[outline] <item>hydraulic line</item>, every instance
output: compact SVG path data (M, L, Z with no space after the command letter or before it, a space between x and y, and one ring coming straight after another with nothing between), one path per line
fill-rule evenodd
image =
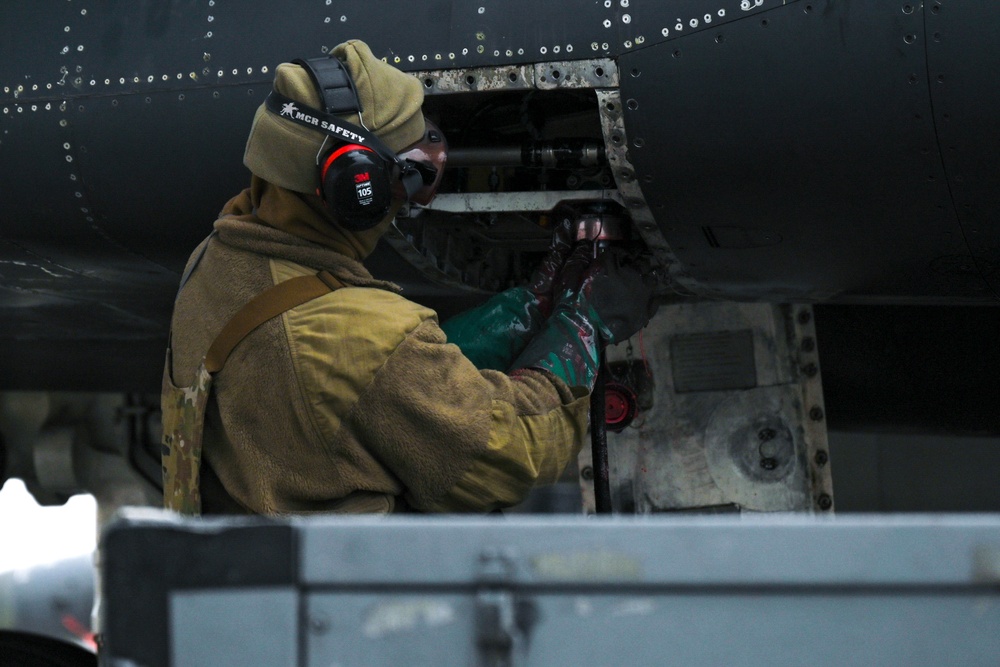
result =
M606 420L606 398L605 393L606 381L605 356L603 340L598 349L598 371L590 400L590 418L594 479L595 509L597 514L610 514L612 510L610 494L610 480Z
M517 166L568 169L592 167L606 163L604 146L594 141L582 139L564 139L564 140L544 142L528 142L520 146L474 147L449 147L447 167L467 167L476 166L509 167Z

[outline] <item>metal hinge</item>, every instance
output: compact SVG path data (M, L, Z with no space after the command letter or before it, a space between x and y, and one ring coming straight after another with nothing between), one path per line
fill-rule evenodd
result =
M512 555L485 550L480 556L479 588L476 596L475 611L476 648L479 659L478 664L484 667L512 667L526 662L531 630L538 618L535 603L518 592L513 584L517 566Z

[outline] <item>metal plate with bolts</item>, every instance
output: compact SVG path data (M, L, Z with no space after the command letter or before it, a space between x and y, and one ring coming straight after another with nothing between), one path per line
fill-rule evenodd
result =
M815 327L810 306L715 302L663 306L641 336L608 349L610 366L629 361L627 377L613 378L625 384L643 384L652 388L638 394L647 406L629 428L608 435L612 498L616 512L647 513L696 510L829 512L833 510L832 485ZM584 447L579 460L585 509L593 512L593 484L589 450Z

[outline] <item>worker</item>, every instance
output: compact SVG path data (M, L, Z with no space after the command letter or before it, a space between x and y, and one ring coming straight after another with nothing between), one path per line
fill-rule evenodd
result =
M163 394L165 505L186 513L485 512L519 503L534 485L554 482L582 444L600 340L622 341L648 322L652 280L627 256L615 252L595 260L592 244L577 246L565 225L556 233L550 253L527 285L504 292L441 329L434 311L404 298L396 285L374 278L362 265L404 201L432 197L446 159L444 136L422 115L422 83L377 58L362 41L350 41L333 48L330 58L281 64L276 70L273 91L254 118L243 161L252 173L250 187L227 202L210 236L192 254L174 307Z

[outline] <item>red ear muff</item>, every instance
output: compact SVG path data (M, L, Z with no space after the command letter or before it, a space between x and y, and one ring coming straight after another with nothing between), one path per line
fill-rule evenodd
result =
M320 162L320 194L338 223L352 231L362 231L373 228L388 215L391 203L391 185L392 175L385 161L373 149L357 144L347 144L339 147Z

